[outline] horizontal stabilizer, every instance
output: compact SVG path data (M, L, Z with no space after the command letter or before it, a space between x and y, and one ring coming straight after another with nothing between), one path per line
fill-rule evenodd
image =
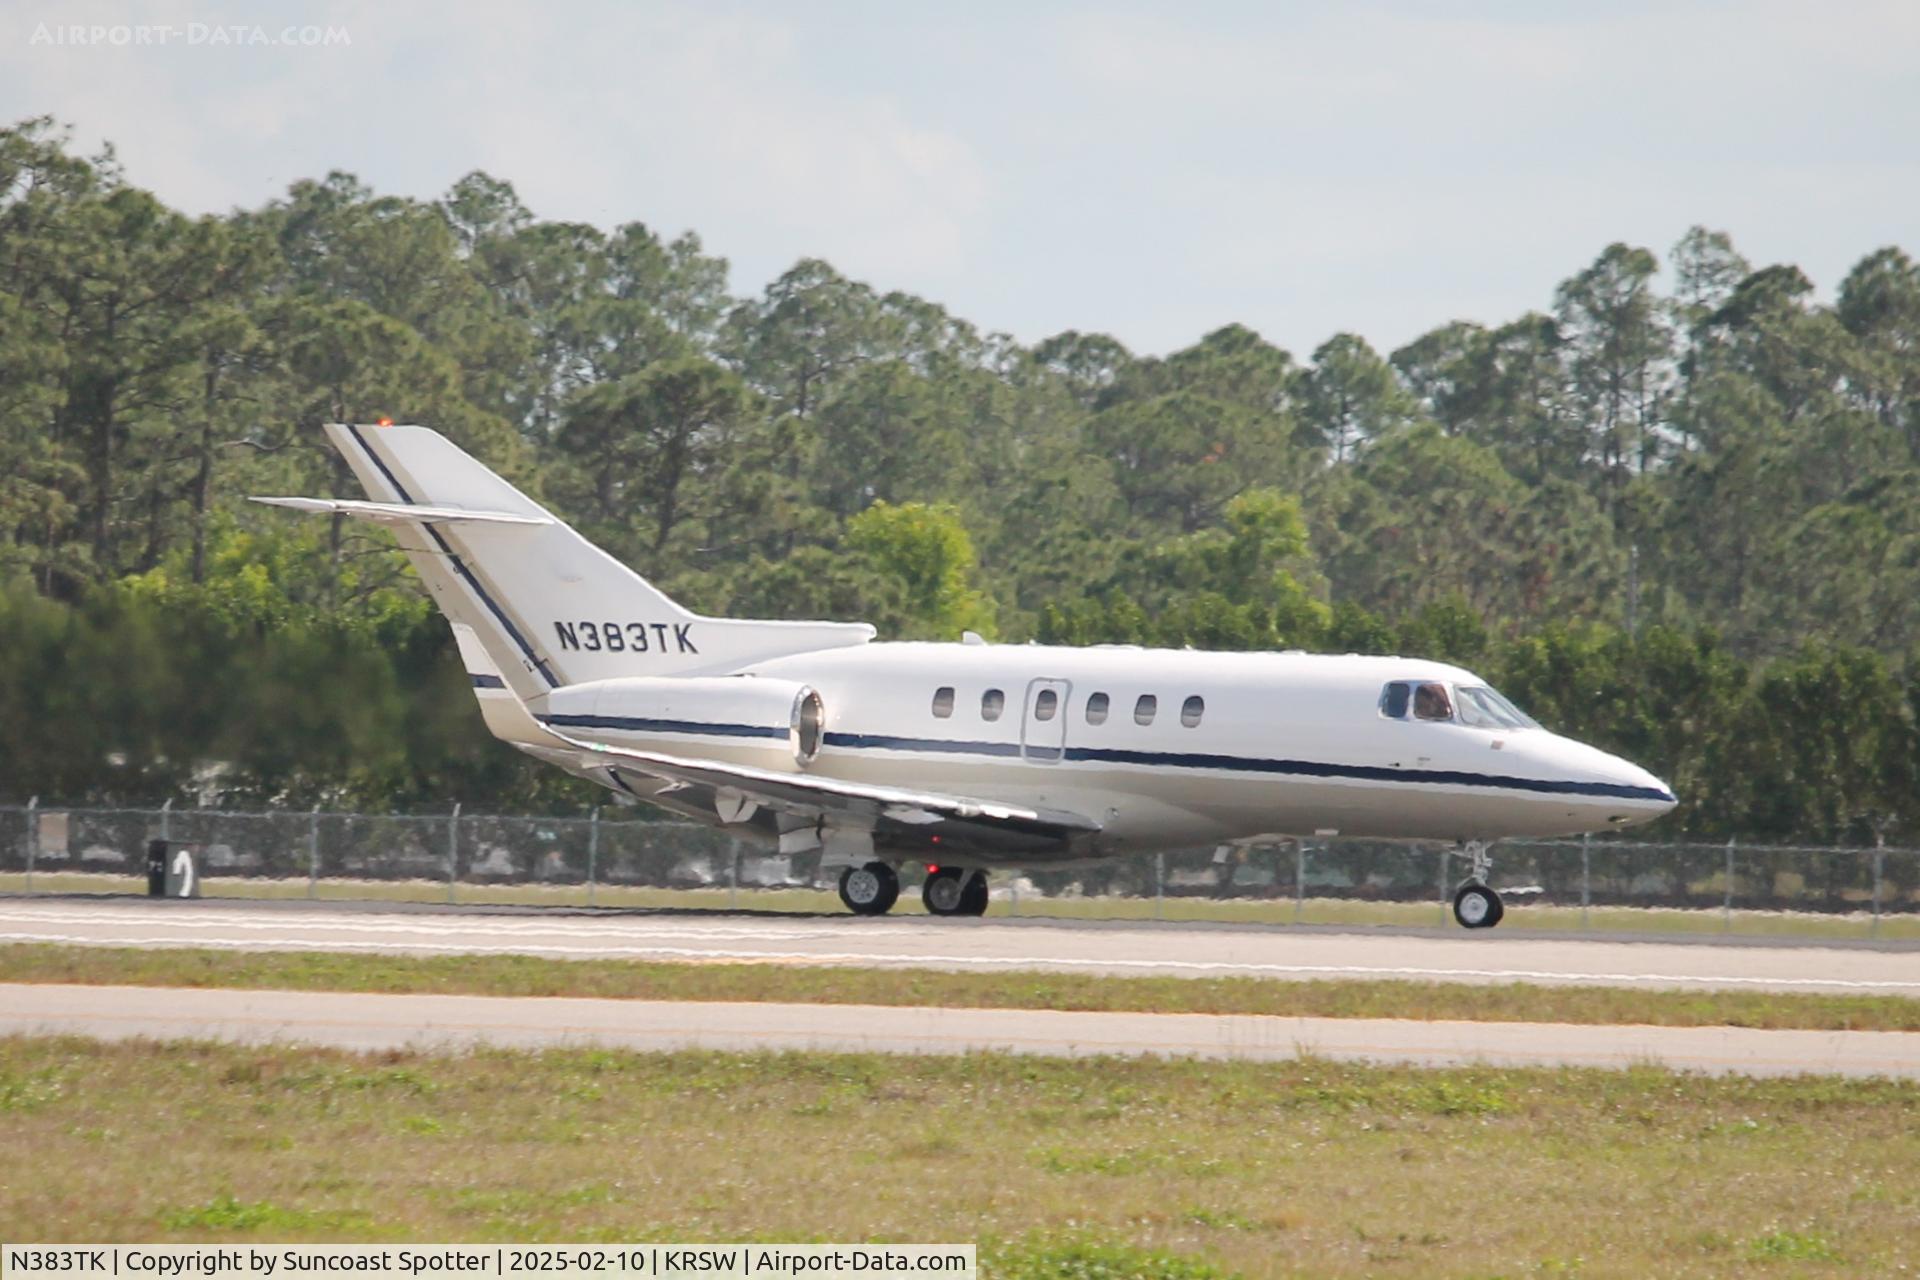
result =
M352 500L255 496L251 501L308 512L337 514L389 524L421 523L430 524L453 523L477 523L534 526L553 524L552 519L507 512Z

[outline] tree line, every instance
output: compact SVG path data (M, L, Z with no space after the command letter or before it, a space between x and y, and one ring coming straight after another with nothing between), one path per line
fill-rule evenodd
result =
M742 616L866 618L890 637L956 637L1422 654L1471 664L1551 726L1619 750L1667 775L1685 801L1668 831L1824 840L1920 838L1920 266L1894 246L1867 253L1824 302L1797 267L1749 263L1725 233L1695 227L1665 253L1614 243L1560 284L1541 309L1496 326L1452 321L1389 353L1342 332L1300 358L1231 323L1166 356L1138 355L1104 333L1066 332L1029 345L977 327L931 301L857 282L810 258L746 297L695 235L539 220L505 181L476 172L432 202L378 194L344 172L300 183L259 208L191 218L127 182L112 151L84 157L51 119L0 128L0 732L0 797L104 801L572 807L593 796L486 739L441 625L383 532L251 508L247 493L358 493L318 430L324 421L419 421L448 433L694 609Z

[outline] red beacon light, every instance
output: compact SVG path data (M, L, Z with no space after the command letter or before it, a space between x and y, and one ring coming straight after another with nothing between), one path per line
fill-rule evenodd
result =
M377 425L383 428L393 426L393 420L389 417L383 417L378 420Z

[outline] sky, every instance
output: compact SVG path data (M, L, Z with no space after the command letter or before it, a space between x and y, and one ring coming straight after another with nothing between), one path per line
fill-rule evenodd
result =
M1243 323L1304 358L1336 331L1358 331L1385 352L1453 318L1496 324L1551 305L1554 288L1619 239L1665 253L1692 224L1726 231L1754 263L1795 262L1829 295L1854 261L1887 243L1920 254L1920 5L1908 0L1429 3L753 3L394 3L384 0L262 4L0 0L0 124L46 113L69 125L82 150L112 141L131 180L192 213L261 206L299 179L345 169L382 192L432 199L476 168L509 181L538 217L695 232L732 266L733 292L751 295L802 257L824 257L848 276L935 300L979 326L1030 342L1067 329L1109 332L1140 353L1172 351L1227 323Z

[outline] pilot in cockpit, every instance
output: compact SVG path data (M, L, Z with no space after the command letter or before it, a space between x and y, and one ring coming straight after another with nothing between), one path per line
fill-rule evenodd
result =
M1414 698L1414 714L1416 719L1429 720L1447 720L1452 718L1452 711L1445 686L1437 683L1422 683L1416 687Z

